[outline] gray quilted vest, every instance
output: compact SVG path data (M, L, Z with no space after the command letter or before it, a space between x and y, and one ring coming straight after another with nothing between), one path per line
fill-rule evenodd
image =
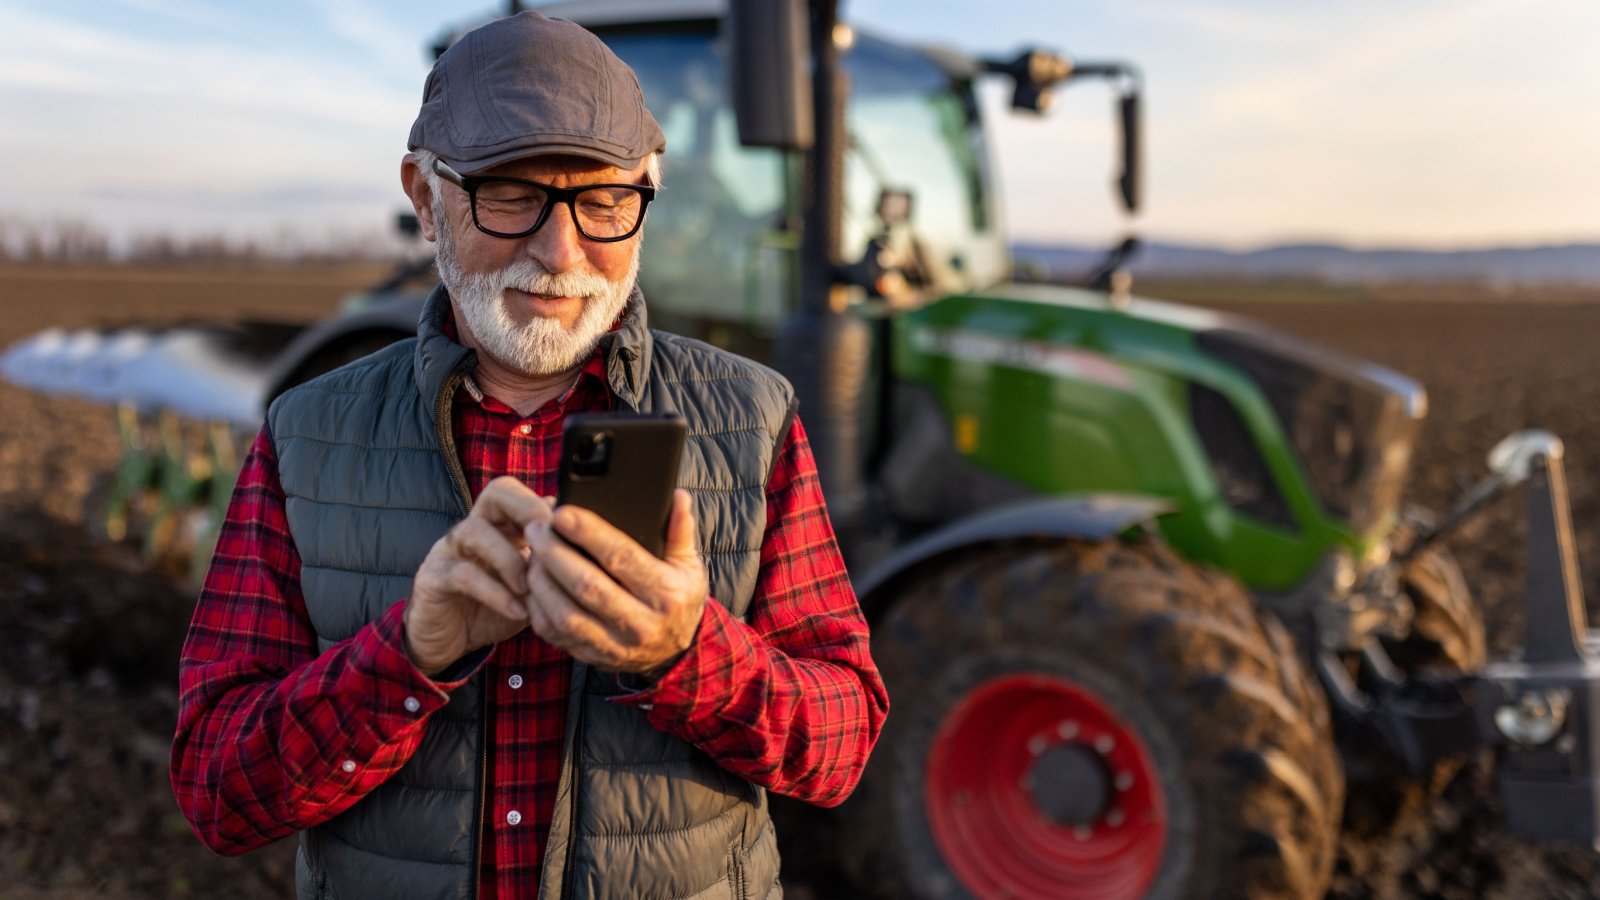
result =
M410 592L412 577L432 544L469 510L468 497L450 430L452 397L476 358L441 332L450 301L441 288L428 299L417 336L292 390L275 402L268 413L293 539L302 559L302 587L321 650L347 638ZM559 792L542 873L541 898L769 898L781 896L778 853L763 789L722 769L696 747L651 728L642 712L605 701L617 690L614 677L574 664ZM636 291L621 328L606 338L607 381L620 406L645 411L677 411L690 429L679 483L693 493L713 597L742 619L754 590L766 521L765 486L794 405L792 388L772 371L701 343L645 328L642 297ZM429 719L423 743L407 765L345 813L303 833L296 863L300 898L470 898L475 891L484 708L480 673Z

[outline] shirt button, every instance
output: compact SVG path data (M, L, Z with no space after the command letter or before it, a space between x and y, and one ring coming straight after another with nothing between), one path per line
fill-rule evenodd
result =
M517 428L518 432L525 436L529 435L533 429L531 424L524 423Z
M507 813L506 818L507 823L512 826L518 825L522 820L522 814L516 810L512 810Z
M510 688L514 690L519 689L524 684L522 676L514 674L509 677L508 682Z
M346 773L354 773L357 768L356 762L352 760L345 760L341 766L342 771Z
M420 710L421 704L414 696L409 696L404 699L403 704L405 710L411 713L416 713Z

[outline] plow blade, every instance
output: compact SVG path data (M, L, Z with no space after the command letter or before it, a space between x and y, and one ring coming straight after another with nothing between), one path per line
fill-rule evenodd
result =
M130 406L143 414L167 410L189 419L223 422L252 431L262 423L272 362L302 328L272 323L249 323L230 326L190 326L159 329L132 328L109 331L51 329L16 344L0 356L0 376L13 384L42 392L77 397L110 404Z

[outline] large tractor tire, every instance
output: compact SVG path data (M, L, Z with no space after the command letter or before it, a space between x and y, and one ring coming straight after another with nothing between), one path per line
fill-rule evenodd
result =
M1471 595L1458 563L1445 548L1435 548L1423 552L1407 564L1400 574L1401 587L1413 605L1414 613L1410 635L1388 646L1389 653L1394 662L1406 671L1451 674L1479 670L1487 660L1485 630L1481 607Z
M1246 592L1224 576L1194 567L1153 542L1060 543L987 547L930 568L904 587L874 634L874 653L891 695L891 714L857 796L846 808L847 840L862 885L889 896L922 898L991 897L1062 900L1153 897L1314 898L1324 894L1335 858L1343 785L1325 699L1307 675L1284 628L1258 615Z
M1385 640L1384 649L1397 668L1410 675L1447 677L1481 669L1487 660L1486 637L1481 607L1470 593L1459 565L1448 550L1438 547L1420 553L1399 571L1399 586L1414 607L1411 627L1406 636ZM1408 772L1393 756L1380 751L1370 735L1347 742L1345 758L1350 787L1345 814L1349 829L1366 838L1387 838L1411 827L1428 801L1441 794L1461 771L1466 758L1448 758L1435 763L1429 772Z

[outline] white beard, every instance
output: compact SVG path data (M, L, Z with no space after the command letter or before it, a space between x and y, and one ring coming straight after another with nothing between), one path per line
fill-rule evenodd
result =
M533 377L563 373L583 363L622 313L636 281L641 255L637 241L627 274L617 282L594 272L549 273L539 262L525 257L496 272L467 274L461 270L450 226L440 216L437 262L440 276L481 350L502 365ZM536 315L526 324L515 321L503 296L507 287L535 294L580 298L584 301L577 320L569 332L558 320Z

